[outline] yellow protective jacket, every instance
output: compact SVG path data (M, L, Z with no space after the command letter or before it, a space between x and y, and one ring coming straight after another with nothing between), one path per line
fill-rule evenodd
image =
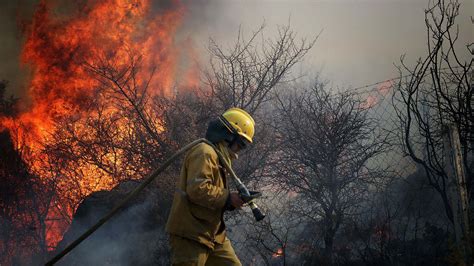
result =
M213 147L205 143L200 143L191 149L186 156L182 167L181 172L175 193L171 210L166 226L166 230L168 233L197 241L213 249L215 243L223 244L225 239L225 226L223 220L223 213L229 194L224 168L219 162L218 156ZM230 157L227 148L221 143L216 146L228 162L230 162Z

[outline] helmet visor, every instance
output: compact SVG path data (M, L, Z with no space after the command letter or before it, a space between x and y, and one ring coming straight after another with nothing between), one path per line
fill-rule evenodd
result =
M245 138L240 135L239 135L235 138L235 142L239 147L242 150L246 148L250 145L250 142Z

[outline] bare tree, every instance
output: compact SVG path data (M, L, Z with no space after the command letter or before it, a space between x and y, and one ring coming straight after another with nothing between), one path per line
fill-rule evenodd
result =
M442 199L447 218L454 224L453 212L448 193L448 185L450 181L446 172L445 163L446 158L443 148L443 126L453 125L459 129L467 181L468 194L472 196L471 192L474 171L473 156L474 108L473 94L474 90L473 79L473 62L474 48L472 42L466 45L466 51L458 47L459 28L456 24L456 19L459 15L460 5L456 0L451 1L440 0L431 2L429 6L425 11L425 19L427 34L427 55L419 58L413 67L405 63L405 57L401 56L401 64L398 68L401 78L394 96L394 103L401 126L399 134L402 145L406 154L424 169L428 182L439 194Z
M332 263L333 257L334 238L345 218L356 214L369 190L369 185L375 180L375 176L381 174L368 166L367 161L381 152L384 146L384 139L374 133L375 124L367 116L367 110L362 108L362 102L349 93L331 94L324 84L316 82L313 86L299 93L295 93L279 97L279 114L276 120L279 137L282 142L282 152L278 158L281 162L278 182L285 184L288 190L298 193L300 198L299 213L319 227L324 240L323 256L328 264Z
M252 114L264 103L271 99L269 93L273 89L280 83L284 82L289 75L292 67L301 60L313 46L317 38L309 41L303 38L299 43L296 39L296 33L292 31L289 25L279 27L278 36L274 39L265 39L263 34L264 24L259 29L252 34L247 41L240 30L234 46L227 52L212 40L209 47L211 54L211 72L207 74L207 80L211 90L211 97L215 97L220 103L221 108L225 109L233 106L243 108ZM261 43L255 40L261 35Z

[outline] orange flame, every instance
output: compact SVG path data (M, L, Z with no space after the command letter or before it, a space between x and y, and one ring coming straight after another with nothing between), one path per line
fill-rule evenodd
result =
M97 85L97 81L89 76L82 63L87 62L92 62L98 58L105 56L118 65L127 63L127 50L141 51L144 59L144 70L141 74L141 78L147 78L156 65L156 77L150 87L166 92L170 89L173 70L175 63L175 52L173 46L173 34L178 26L182 11L180 8L152 18L148 11L151 4L147 1L107 0L105 1L92 1L68 19L60 19L51 15L51 8L43 1L40 5L34 17L33 23L22 52L22 62L32 66L32 77L29 92L32 103L32 109L21 116L20 121L27 124L32 124L37 134L42 135L40 131L51 129L50 120L65 114L80 112L82 106L93 88Z
M141 59L140 73L137 74L138 83L144 82L154 75L149 85L151 94L170 95L177 58L177 53L173 39L183 15L183 8L177 0L171 0L173 4L164 11L152 12L152 5L149 0L109 0L95 1L91 0L79 5L68 15L55 15L55 6L47 0L43 0L38 6L27 34L21 57L22 65L30 67L31 72L28 92L30 104L17 118L0 117L0 129L6 128L12 131L17 130L18 134L11 134L18 146L23 145L31 151L34 161L29 161L32 168L37 169L42 167L41 153L42 143L48 143L48 134L54 132L54 121L66 116L80 115L85 109L85 105L92 96L94 88L98 86L98 80L87 71L86 64L90 64L99 59L104 59L115 64L119 68L128 64L130 51L138 52ZM55 219L60 211L72 216L74 209L62 210L60 204L51 203L48 213L49 220L46 227L46 240L50 248L57 245L68 225L59 219ZM96 190L112 188L115 184L111 182L104 182L93 188ZM90 187L85 181L81 186ZM86 189L86 193L91 193L90 189Z
M185 67L186 70L184 74L184 81L182 87L191 89L199 87L200 83L199 63L199 56L195 48L193 40L189 36L184 43L184 47L185 55L188 60L187 65Z

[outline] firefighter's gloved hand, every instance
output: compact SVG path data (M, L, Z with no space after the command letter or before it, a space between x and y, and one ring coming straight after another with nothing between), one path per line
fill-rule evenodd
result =
M248 203L257 198L261 197L262 195L262 193L257 191L249 191L249 195L240 194L240 196L244 202L244 203Z
M228 210L231 211L237 209L241 209L241 208L244 203L240 196L238 192L231 192L228 197L225 205L224 210Z

